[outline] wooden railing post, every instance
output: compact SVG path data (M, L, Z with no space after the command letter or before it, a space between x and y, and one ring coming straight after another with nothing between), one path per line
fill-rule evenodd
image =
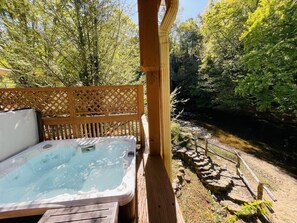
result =
M238 176L240 176L240 172L239 172L241 164L240 161L240 153L238 152L236 152L237 161L236 166L236 172Z
M262 200L263 198L263 183L259 182L258 184L257 191L257 198L258 200Z
M194 134L195 148L196 153L198 154L198 150L197 139L198 138L196 134Z
M208 154L208 139L205 139L205 156L209 155Z

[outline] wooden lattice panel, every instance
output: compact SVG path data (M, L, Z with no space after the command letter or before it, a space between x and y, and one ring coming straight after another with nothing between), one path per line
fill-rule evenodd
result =
M56 90L50 89L47 91L42 90L44 89L36 88L32 89L12 89L8 92L7 89L0 89L0 110L5 110L3 111L25 108L33 108L38 111L42 112L43 117L57 117L61 116L65 117L69 116L69 100L67 90Z
M132 88L124 88L102 89L81 89L75 90L73 94L75 105L76 110L76 114L82 114L86 115L91 114L105 115L120 114L137 114L138 110L137 96L138 96L136 87Z
M49 88L7 89L0 89L0 110L5 111L26 108L33 108L41 112L43 120L44 139L67 139L81 137L120 136L123 135L133 135L137 138L138 142L142 140L142 133L141 116L144 110L143 105L143 87L140 85L133 85L129 86L81 87Z

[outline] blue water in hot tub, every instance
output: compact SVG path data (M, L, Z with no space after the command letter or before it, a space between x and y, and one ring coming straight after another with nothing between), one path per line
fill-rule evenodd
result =
M12 203L24 201L30 201L51 198L63 194L76 194L79 192L87 192L93 190L101 192L106 190L110 190L114 189L120 185L126 170L123 164L124 160L123 158L129 149L129 142L122 141L108 141L108 143L101 142L97 144L95 150L86 152L82 152L75 148L55 148L46 150L30 159L22 165L16 168L8 174L0 178L0 203Z

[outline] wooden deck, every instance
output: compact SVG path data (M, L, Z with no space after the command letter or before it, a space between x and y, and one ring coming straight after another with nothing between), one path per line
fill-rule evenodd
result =
M164 166L162 159L158 156L151 156L138 152L137 157L137 188L136 199L137 203L136 208L137 217L137 222L142 223L159 223L184 223L183 216L179 207L175 196L173 192L172 187Z

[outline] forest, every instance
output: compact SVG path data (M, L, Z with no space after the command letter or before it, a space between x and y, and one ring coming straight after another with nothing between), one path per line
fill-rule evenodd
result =
M185 105L187 110L206 108L255 113L281 121L296 123L297 111L297 0L229 0L211 1L203 14L182 22L178 18L170 35L171 85L172 91L179 88L178 100L188 99ZM29 0L19 0L11 1L5 0L0 2L0 67L12 69L9 77L17 87L70 86L83 86L137 83L144 81L143 74L139 68L139 49L137 26L130 17L129 5L119 0L65 0L61 1Z
M214 4L211 0L206 11L198 20L190 19L175 26L171 37L172 43L172 87L181 87L180 97L189 99L196 108L214 108L255 112L283 120L296 120L297 110L297 26L297 3L293 0L278 1L274 0L251 0L247 1L233 0L215 2Z

